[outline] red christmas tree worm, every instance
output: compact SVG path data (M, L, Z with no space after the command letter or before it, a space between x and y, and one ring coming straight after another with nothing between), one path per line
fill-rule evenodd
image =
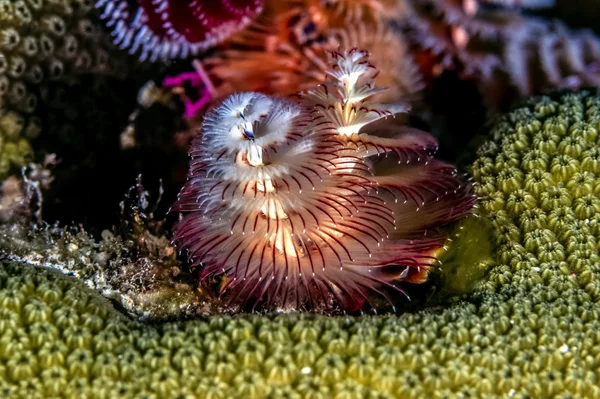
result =
M353 50L335 54L327 81L316 89L303 94L295 101L253 93L244 93L231 96L206 116L201 135L192 142L189 178L172 210L184 213L174 232L174 241L179 249L187 251L191 265L201 267L201 279L205 282L212 276L225 275L222 290L233 303L262 302L268 307L317 307L335 302L344 309L358 309L376 293L387 297L390 290L402 291L397 282L423 282L436 260L433 255L443 244L446 238L440 227L461 217L471 209L474 199L470 189L453 167L431 158L438 144L429 134L389 123L395 113L405 112L407 108L373 103L368 100L380 90L372 84L376 71L368 62L367 52Z

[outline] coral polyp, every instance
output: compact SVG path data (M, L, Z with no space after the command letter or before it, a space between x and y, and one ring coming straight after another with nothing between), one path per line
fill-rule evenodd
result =
M328 71L340 87L327 89L329 82L319 90L301 96L311 101L293 101L251 92L233 95L206 116L201 136L192 142L189 178L172 210L185 213L174 230L174 241L179 248L187 251L192 266L201 266L200 279L208 284L213 276L225 275L222 291L230 291L229 300L237 303L266 302L267 307L317 307L335 302L345 309L359 309L374 291L386 297L388 289L403 291L395 284L400 281L423 282L436 261L433 253L443 245L445 236L435 229L464 215L472 206L473 196L453 167L431 159L431 150L438 144L424 132L406 131L394 125L379 129L387 135L396 130L391 138L358 132L362 127L406 109L367 102L368 98L380 90L371 84L373 71L365 52L352 50L334 54L333 65ZM324 100L319 108L310 102Z
M139 52L142 60L149 59L153 61L160 59L182 58L196 54L224 40L250 23L255 16L262 10L264 0L197 0L193 1L159 0L99 0L96 5L103 12L101 17L107 21L107 26L113 29L114 40L120 47L128 49L130 53Z

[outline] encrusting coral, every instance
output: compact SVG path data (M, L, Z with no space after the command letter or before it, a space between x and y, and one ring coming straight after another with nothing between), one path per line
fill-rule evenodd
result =
M28 138L25 131L25 119L15 111L0 110L1 113L0 118L0 181L5 179L11 174L17 172L31 160L32 156L32 149L28 139L32 139L32 133Z
M471 172L479 184L475 190L482 199L480 205L489 212L498 235L500 260L513 268L497 268L490 278L490 284L501 288L507 278L549 283L558 276L562 284L580 285L594 302L599 292L598 268L600 264L599 252L600 248L599 234L600 196L598 131L600 127L600 97L584 91L574 94L537 98L527 102L499 120L491 131L492 141L481 147Z
M192 142L189 178L172 210L184 213L174 230L174 241L178 248L186 251L193 267L201 266L201 280L206 283L214 276L223 275L227 278L222 291L233 290L231 302L264 301L268 307L319 307L333 300L343 308L358 310L374 291L384 296L385 287L400 291L397 282L423 282L437 261L432 253L443 246L446 237L440 228L470 212L474 200L469 184L449 165L432 158L438 144L433 137L415 129L403 128L388 122L407 107L380 104L372 100L373 95L383 90L372 83L377 71L370 63L367 52L354 49L333 54L327 80L316 89L300 94L301 101L295 102L254 93L242 93L230 97L206 116L200 136Z
M500 244L498 264L476 292L457 304L402 315L326 317L302 314L215 316L203 320L155 325L144 325L129 321L81 285L49 271L5 262L0 268L0 397L99 397L316 398L518 397L599 398L600 346L600 307L598 291L598 200L598 124L600 120L600 96L580 92L533 99L499 120L473 166L482 213L493 219Z
M92 14L93 6L91 2L85 1L60 2L44 0L28 1L16 1L2 0L0 4L0 96L5 100L4 107L23 113L30 113L34 111L39 100L31 89L40 82L59 79L65 76L85 73L112 74L123 73L123 58L110 53L113 47L99 27Z

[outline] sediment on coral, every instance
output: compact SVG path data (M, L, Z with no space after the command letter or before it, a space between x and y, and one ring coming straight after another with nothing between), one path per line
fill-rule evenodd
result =
M132 317L138 319L162 320L194 317L205 314L233 311L219 303L207 293L197 288L193 278L187 274L176 257L175 251L165 234L164 221L153 216L157 205L138 181L121 204L120 224L111 230L104 230L97 240L81 227L38 224L34 226L18 220L8 220L0 224L0 257L31 266L48 268L76 278L90 288L112 300Z

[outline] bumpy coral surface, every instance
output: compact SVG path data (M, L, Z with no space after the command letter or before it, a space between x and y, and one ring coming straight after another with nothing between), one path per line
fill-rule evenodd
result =
M473 174L479 183L477 193L481 196L483 208L491 214L499 235L501 261L512 267L497 268L489 282L501 287L509 276L547 283L557 278L565 284L581 285L589 295L598 295L599 237L600 196L598 131L600 120L600 97L581 92L577 94L567 94L560 97L545 97L531 101L502 118L491 132L494 141L483 146L479 151L480 156L473 166Z
M4 398L91 397L173 397L182 396L214 398L349 397L365 398L424 397L491 397L511 395L515 397L600 397L596 379L599 308L590 303L590 297L574 287L564 289L537 286L529 292L522 290L514 297L488 296L478 305L464 303L443 311L422 312L415 315L353 318L316 318L297 315L229 317L215 317L202 321L156 326L144 326L129 322L80 285L44 271L11 265L0 268L0 332L0 393Z
M367 133L369 127L382 123L406 108L383 105L370 100L380 90L371 80L377 71L369 63L367 52L353 50L334 54L328 80L316 89L302 94L303 102L294 102L254 93L233 95L206 117L201 136L192 143L189 178L173 209L185 214L173 232L178 249L186 250L193 266L202 266L201 280L222 274L228 278L223 288L239 288L232 300L245 302L250 298L266 299L269 307L294 305L297 309L309 302L313 308L334 298L342 307L356 309L382 286L400 290L394 283L401 281L422 282L436 262L433 252L444 244L445 236L436 231L442 226L461 217L471 209L473 196L453 166L432 158L437 142L426 133L385 124Z
M110 58L111 43L105 41L106 36L101 31L91 12L93 8L91 2L83 1L64 2L46 1L6 1L0 1L0 94L5 101L4 107L27 113L32 112L36 107L38 99L31 87L45 80L56 80L70 74L91 73L115 73L120 64L119 57Z
M25 129L25 121L23 117L14 111L1 110L0 121L0 180L4 180L10 173L18 172L20 168L26 165L32 157L32 150L28 139L33 138L31 134L27 137ZM38 132L31 132L34 134Z
M210 0L188 1L166 0L157 1L149 0L99 0L95 6L102 10L102 18L107 20L107 26L113 29L116 44L132 53L139 52L142 60L148 59L152 61L189 57L222 41L232 34L244 28L262 9L264 0Z

